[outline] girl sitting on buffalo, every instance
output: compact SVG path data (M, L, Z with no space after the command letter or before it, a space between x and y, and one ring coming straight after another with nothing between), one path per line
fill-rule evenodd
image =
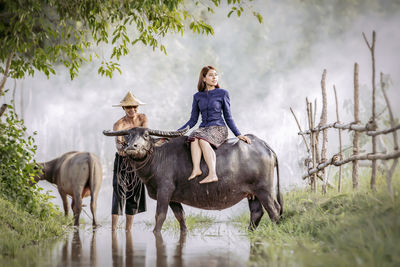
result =
M208 176L199 182L202 183L209 183L218 181L216 170L216 155L212 147L217 148L227 139L228 135L227 125L238 138L250 144L251 142L248 137L241 135L235 124L230 111L230 100L228 91L219 87L218 80L218 75L216 69L211 66L205 66L201 70L197 87L198 91L193 97L191 116L188 122L177 130L183 129L188 126L191 128L195 126L198 120L199 114L201 112L202 121L198 129L194 131L189 135L188 140L191 144L191 152L193 167L192 174L188 177L188 181L202 174L200 167L201 156L203 155L209 171ZM222 113L224 118L222 118Z

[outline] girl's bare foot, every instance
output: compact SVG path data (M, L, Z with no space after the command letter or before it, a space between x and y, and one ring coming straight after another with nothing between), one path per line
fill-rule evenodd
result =
M202 184L207 183L216 182L218 181L218 177L215 175L211 176L208 176L198 183Z
M202 174L201 170L193 170L192 173L188 178L188 180L191 180L198 176L200 176Z

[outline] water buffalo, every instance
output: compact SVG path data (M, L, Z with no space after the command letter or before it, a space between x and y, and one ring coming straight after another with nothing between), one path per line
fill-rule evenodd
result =
M91 152L80 152L72 151L50 161L38 164L42 167L42 174L35 178L36 181L42 180L46 180L51 183L56 184L63 202L64 211L66 216L68 215L68 206L67 195L71 195L72 199L71 207L74 214L74 223L77 227L79 224L79 218L82 207L82 198L89 196L91 196L91 202L90 206L93 217L93 225L97 226L96 213L96 205L98 195L102 181L102 167L99 158Z
M186 142L187 138L184 134L189 128L180 131L168 132L138 127L127 130L119 131L103 131L106 136L120 136L125 135L126 144L125 151L130 158L133 167L146 186L149 196L157 201L154 232L159 232L165 219L169 204L180 224L181 231L186 231L184 213L181 203L202 209L219 210L233 206L244 198L248 198L251 215L249 229L253 229L257 227L264 213L263 206L267 211L272 221L278 222L282 209L282 200L280 192L278 164L277 157L270 147L262 140L253 135L246 135L252 140L251 145L237 139L229 139L216 150L216 168L219 181L214 183L202 184L197 183L206 176L207 165L202 160L201 165L202 175L191 181L186 180L192 170L191 154ZM174 137L161 146L154 145L157 141L150 135L162 137ZM275 165L277 169L277 201L273 195L273 179Z

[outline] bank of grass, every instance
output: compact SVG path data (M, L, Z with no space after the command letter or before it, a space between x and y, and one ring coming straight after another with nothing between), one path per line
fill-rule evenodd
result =
M394 187L395 195L393 201L388 195L385 185L378 185L378 192L374 194L370 190L367 184L361 186L358 192L353 192L348 185L345 193L338 193L333 190L325 195L319 193L315 194L305 190L297 190L289 192L284 195L284 212L280 224L276 225L264 216L258 228L253 232L249 232L249 237L251 241L250 266L262 266L268 264L287 266L293 265L302 266L400 266L400 176L396 174ZM241 223L241 227L246 228L250 219L247 213L233 219ZM381 181L385 178L381 177Z
M48 214L48 216L40 216L26 212L10 202L1 198L0 199L0 259L8 257L11 258L15 257L21 249L57 238L63 236L67 230L67 226L70 222L70 219L65 218L61 213L57 214L57 213Z

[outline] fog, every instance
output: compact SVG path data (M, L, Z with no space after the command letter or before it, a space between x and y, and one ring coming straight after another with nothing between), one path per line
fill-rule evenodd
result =
M227 18L228 9L224 7L215 10L215 14L206 16L205 11L198 11L214 28L215 36L200 36L190 33L171 35L162 40L167 49L168 55L140 45L134 47L131 54L120 60L122 74L116 73L112 79L101 77L96 73L100 62L91 62L82 66L78 78L71 81L67 70L63 67L56 67L57 75L47 79L42 73L17 82L16 100L17 112L22 115L30 133L36 131L37 161L48 161L70 150L91 151L101 158L104 171L104 179L98 206L100 220L110 221L112 187L112 166L115 150L113 138L103 136L101 131L112 128L113 123L124 115L123 109L112 107L120 101L129 90L148 105L139 107L139 112L147 114L150 128L165 130L176 130L190 118L192 96L195 92L199 73L204 64L216 66L220 76L219 84L230 92L233 117L242 134L251 133L265 140L275 150L279 159L282 185L285 190L308 184L300 178L304 172L302 162L306 154L302 140L297 134L298 130L289 108L292 107L305 128L305 98L318 101L317 119L320 115L321 99L320 81L323 69L327 69L328 111L328 123L336 120L332 85L336 84L342 122L352 122L353 64L359 62L362 111L362 118L364 122L370 117L371 93L371 62L370 53L362 37L362 31L371 40L372 30L377 31L376 54L377 82L381 70L391 82L388 91L395 115L400 114L399 93L400 66L398 54L400 50L400 32L397 28L400 24L399 3L387 1L383 6L377 1L353 1L352 5L330 0L326 5L316 1L260 1L252 7L261 13L264 19L263 25L249 12L238 18L234 16ZM230 216L248 206L245 201L224 212L209 212L214 216ZM329 139L328 157L338 150L336 133L332 130ZM149 200L147 213L137 216L141 220L152 220L156 202ZM108 55L112 49L107 45L97 48L100 56ZM13 88L15 82L9 79L5 87ZM187 212L200 212L200 210L184 207ZM379 100L378 112L383 108L383 102ZM44 181L41 186L52 189ZM5 99L12 98L10 92ZM380 88L377 94L381 99Z

